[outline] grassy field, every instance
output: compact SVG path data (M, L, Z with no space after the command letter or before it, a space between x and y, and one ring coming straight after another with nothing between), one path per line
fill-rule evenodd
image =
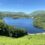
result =
M45 45L45 35L43 34L38 35L34 34L36 35L27 35L23 37L18 38L14 38L2 36L0 36L0 45Z

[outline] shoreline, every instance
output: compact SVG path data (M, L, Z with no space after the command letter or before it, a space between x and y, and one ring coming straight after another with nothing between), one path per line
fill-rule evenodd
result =
M45 36L45 32L41 33L37 33L33 34L28 33L28 35L37 35L44 34Z

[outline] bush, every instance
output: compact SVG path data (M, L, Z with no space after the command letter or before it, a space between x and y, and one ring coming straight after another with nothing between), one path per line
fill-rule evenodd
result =
M21 28L16 28L13 34L14 37L18 37L22 36L27 35L27 31L25 29Z
M12 37L18 37L22 36L27 35L27 31L25 29L21 28L15 28L12 26L10 26L2 22L0 22L0 35L4 35Z

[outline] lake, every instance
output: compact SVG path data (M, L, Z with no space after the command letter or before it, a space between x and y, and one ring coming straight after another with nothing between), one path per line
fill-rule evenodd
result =
M34 27L33 24L34 19L32 18L23 18L13 19L9 17L6 17L3 19L5 23L9 25L14 26L17 28L22 28L26 29L28 33L40 33L45 32L45 30Z

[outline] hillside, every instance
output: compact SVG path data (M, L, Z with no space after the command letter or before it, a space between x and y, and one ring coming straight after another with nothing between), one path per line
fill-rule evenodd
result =
M45 15L45 10L36 10L38 11L34 11L29 15L34 16Z
M14 38L2 36L0 36L0 45L45 45L45 35L43 34L38 35L34 34L36 35L29 35L22 37L18 38Z
M45 30L45 11L37 11L31 14L35 14L33 15L34 17L34 26L40 28L41 28Z
M2 17L7 17L18 18L26 18L24 17L29 18L30 18L30 15L27 14L23 12L0 12L0 19L4 18Z

